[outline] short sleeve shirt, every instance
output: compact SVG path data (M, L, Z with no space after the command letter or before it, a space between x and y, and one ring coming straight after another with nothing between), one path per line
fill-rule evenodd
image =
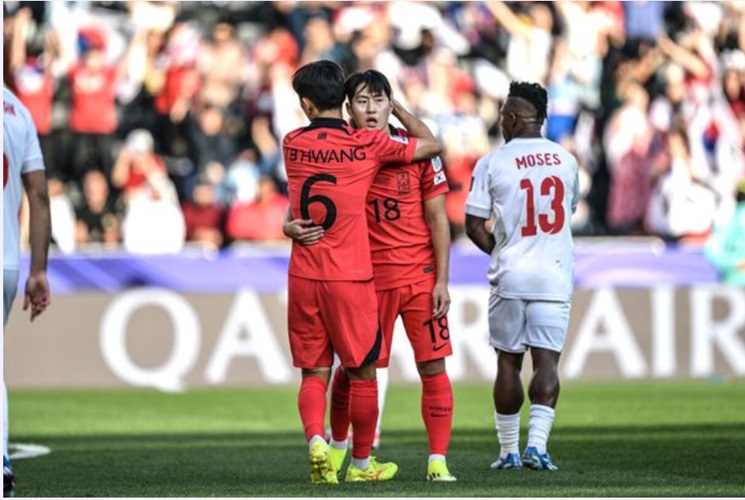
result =
M416 149L416 138L392 137L385 131L356 130L340 119L325 118L314 120L309 126L298 129L286 135L283 142L283 151L287 174L291 214L293 219L310 219L324 227L324 236L318 244L306 246L293 242L289 274L308 279L332 281L366 281L372 278L372 269L366 210L367 193L377 173L383 165L391 163L411 163Z

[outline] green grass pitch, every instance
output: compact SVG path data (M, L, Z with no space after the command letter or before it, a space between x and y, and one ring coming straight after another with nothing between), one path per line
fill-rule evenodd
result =
M488 468L499 452L492 417L490 385L455 385L455 419L448 464L459 482L430 484L424 480L428 450L419 408L419 387L411 386L391 387L386 408L382 444L377 457L399 463L399 474L392 482L377 484L310 485L305 442L296 408L296 388L194 390L177 395L145 390L101 391L11 391L11 442L43 444L52 448L50 455L14 461L18 496L139 497L278 496L282 497L349 496L509 497L514 496L745 496L745 380L724 382L579 384L564 383L549 447L559 472L495 471ZM527 420L524 412L520 447L525 445Z

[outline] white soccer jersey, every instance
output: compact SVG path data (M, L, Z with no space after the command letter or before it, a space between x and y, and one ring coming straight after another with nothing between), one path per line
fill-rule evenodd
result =
M570 301L573 288L573 274L574 258L570 220L578 201L578 166L575 158L558 144L542 138L518 138L511 141L481 158L475 168L470 192L466 204L466 213L486 219L495 218L493 233L496 242L487 276L501 297L508 298L555 301Z
M29 112L13 93L4 88L3 99L3 222L3 269L18 269L20 248L19 235L19 213L22 196L22 175L45 168L36 130Z

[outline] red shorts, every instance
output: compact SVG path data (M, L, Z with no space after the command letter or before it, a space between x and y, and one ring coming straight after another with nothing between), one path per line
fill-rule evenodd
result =
M288 284L288 328L290 345L294 366L307 369L332 366L334 351L339 356L342 366L356 368L377 360L380 352L382 340L379 324L374 284L372 280L364 282L346 281L319 281L290 276Z
M413 350L416 362L420 363L439 359L452 354L452 349L447 318L433 319L432 314L433 309L432 292L435 284L433 280L427 280L415 284L377 292L377 297L381 326L383 333L383 347L376 367L383 368L388 367L392 343L394 326L397 316L402 316L406 332Z

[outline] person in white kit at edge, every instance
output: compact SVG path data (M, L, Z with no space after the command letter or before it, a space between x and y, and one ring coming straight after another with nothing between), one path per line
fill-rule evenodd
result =
M23 185L29 200L30 216L30 240L31 254L30 273L25 285L23 311L30 309L31 322L48 307L50 300L50 291L46 273L47 269L47 259L51 230L47 184L43 159L36 130L29 112L12 92L4 87L3 94L3 278L4 335L12 303L17 291L20 264L19 221L18 216L21 202ZM6 385L3 377L3 397L4 427L3 432L4 496L12 494L15 481L8 455L8 406Z
M557 470L547 450L548 437L552 427L559 393L558 363L568 328L573 282L574 256L570 220L578 201L578 165L576 159L561 146L542 137L541 129L547 113L547 91L537 83L511 82L509 95L501 109L500 123L506 143L479 160L474 169L470 192L465 206L467 235L480 249L492 257L487 274L490 282L489 315L490 343L497 353L497 374L494 386L495 421L501 449L499 458L491 465L496 469L521 469ZM524 391L520 375L524 354L530 348L534 370L527 390L531 404L527 445L521 457L519 453L520 409L524 401ZM486 227L490 218L494 223L491 231Z

